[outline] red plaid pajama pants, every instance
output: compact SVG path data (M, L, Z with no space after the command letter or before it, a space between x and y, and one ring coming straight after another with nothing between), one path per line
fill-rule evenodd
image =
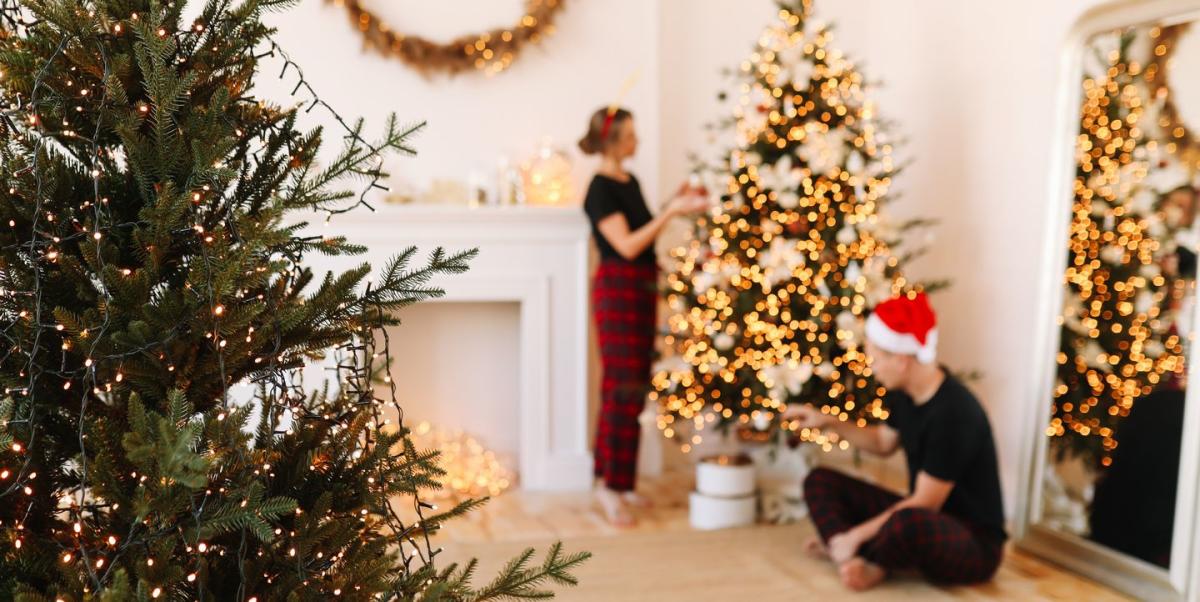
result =
M859 556L888 570L918 569L929 581L947 584L979 583L989 580L998 568L1002 557L1003 543L958 518L945 513L926 509L906 508L893 513L875 537L862 545L859 550ZM833 470L817 468L810 473L804 482L804 496L814 523L823 541L828 542L830 538L880 514L902 499L896 494Z
M649 386L656 325L657 288L657 265L641 264L618 260L603 260L593 281L593 310L597 328L602 364L601 405L595 444L595 475L603 479L607 488L618 491L632 491L634 487L640 428L638 417L643 409Z

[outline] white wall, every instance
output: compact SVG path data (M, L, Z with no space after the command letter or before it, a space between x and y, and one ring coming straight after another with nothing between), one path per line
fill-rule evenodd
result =
M958 368L981 368L987 375L973 386L989 410L997 434L1008 511L1013 511L1018 474L1019 434L1032 387L1029 356L1033 351L1034 301L1048 191L1048 171L1059 48L1075 18L1100 0L973 2L953 0L828 0L818 3L818 17L837 22L836 44L858 60L869 76L887 84L875 95L884 114L896 120L909 141L900 153L914 162L897 184L904 197L893 209L899 216L920 215L941 218L933 255L909 268L916 278L952 277L956 284L935 299L944 326L943 353ZM489 167L498 154L532 146L544 132L573 147L589 111L610 101L629 74L641 69L641 80L624 102L635 111L644 146L633 166L655 202L687 176L686 152L707 147L702 125L713 117L721 67L734 67L749 52L761 27L775 14L771 0L572 0L561 19L558 33L498 77L425 81L398 62L360 53L357 38L341 12L317 0L307 0L279 19L280 37L332 102L377 124L387 110L431 123L417 143L421 156L389 163L400 176L414 179L455 176L473 167ZM451 14L475 12L462 30L511 20L513 1L395 2L375 1L373 7L415 31ZM477 337L500 336L499 332L459 333Z
M415 142L417 157L394 157L384 164L398 182L424 187L437 177L465 180L470 169L493 173L499 156L522 158L531 156L546 135L577 156L575 144L585 132L590 113L614 101L631 75L641 74L622 102L634 112L643 129L642 153L631 164L649 190L658 189L658 136L651 135L658 121L657 3L635 0L575 1L561 13L557 32L519 58L508 71L491 78L475 74L455 78L437 77L426 79L397 60L362 51L361 35L350 25L346 10L320 0L306 0L271 21L279 28L278 39L325 98L349 116L361 116L378 129L387 114L394 112L404 121L428 123ZM363 3L398 31L419 32L437 40L448 40L460 34L517 23L523 0L375 0ZM281 99L291 90L290 77L278 82L268 69L262 82L267 95ZM576 161L577 184L582 186L589 175L588 162ZM337 142L337 131L330 129L329 141ZM311 117L330 123L314 111Z

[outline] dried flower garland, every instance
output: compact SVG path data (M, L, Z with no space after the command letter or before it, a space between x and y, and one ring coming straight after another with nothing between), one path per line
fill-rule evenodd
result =
M553 31L555 18L561 11L566 0L527 0L523 17L514 26L494 29L483 33L466 35L447 43L439 43L420 36L399 33L373 13L362 6L359 0L325 0L347 9L352 24L363 34L365 46L384 55L397 58L427 76L439 73L454 75L470 71L481 71L491 76L507 69L523 49L538 42Z

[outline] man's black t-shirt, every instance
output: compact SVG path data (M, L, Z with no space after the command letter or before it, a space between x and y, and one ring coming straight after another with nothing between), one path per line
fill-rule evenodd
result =
M955 484L942 509L946 513L964 520L1001 540L1005 540L1003 505L994 440L986 413L975 397L961 382L947 374L945 380L931 399L917 406L907 394L890 391L884 401L889 414L886 423L897 431L907 458L910 475L910 490L915 489L916 475L922 471L938 479Z
M645 201L636 178L630 174L628 180L624 182L599 174L591 181L584 203L584 209L591 223L592 232L602 259L620 259L621 255L616 250L604 237L597 226L600 221L612 214L619 212L624 215L631 231L636 230L652 221L653 217ZM642 264L654 264L656 260L653 244L632 261Z

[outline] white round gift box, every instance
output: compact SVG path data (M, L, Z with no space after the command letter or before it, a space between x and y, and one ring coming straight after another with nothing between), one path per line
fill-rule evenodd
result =
M750 459L744 456L715 456L703 459L697 466L696 481L696 492L707 496L732 498L730 497L752 496L756 486L756 473L754 465Z
M711 530L752 525L755 521L756 515L756 501L753 495L734 498L711 497L697 492L691 492L689 502L690 509L689 514L692 528L700 530Z
M689 502L691 527L700 530L709 530L752 525L755 521L757 513L756 491L756 471L753 463L747 456L713 456L702 460L697 464L696 491L690 494Z

